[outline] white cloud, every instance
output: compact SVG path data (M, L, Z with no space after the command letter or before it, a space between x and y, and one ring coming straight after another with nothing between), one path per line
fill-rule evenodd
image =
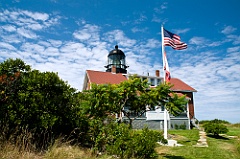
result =
M154 14L152 18L152 22L160 23L164 24L169 21L168 20L167 18L162 18Z
M139 17L139 19L138 17L135 21L134 19L134 24L139 24L147 20L148 19L146 15L140 14Z
M48 40L53 47L59 47L64 43L60 40L56 40L50 39Z
M18 28L17 31L18 34L26 38L32 39L36 39L38 36L33 32L29 30L27 30L23 28Z
M197 60L186 60L184 56L183 59L179 67L172 66L170 71L173 77L179 78L188 84L193 87L198 91L195 95L195 102L196 116L201 118L205 117L207 111L208 112L207 116L212 117L209 119L215 118L219 115L219 118L224 119L227 117L221 118L222 114L215 115L211 114L215 112L224 113L222 110L217 110L221 107L233 107L229 111L240 109L240 99L235 96L240 93L240 73L239 75L240 67L240 58L239 53L233 52L229 52L226 56L221 59L217 58L214 53L208 52L210 53L205 53L193 55L193 59L199 59ZM218 103L219 107L216 107L216 102Z
M161 42L155 39L148 39L146 44L145 47L148 48L159 48L161 46Z
M226 26L221 32L221 33L226 34L230 34L237 30L238 29L231 26Z
M185 33L191 30L189 29L191 28L186 28L184 29L178 29L174 30L174 33L179 34Z
M30 17L35 20L46 21L49 17L49 15L45 13L33 12L25 10L23 11L22 12L22 13Z
M234 45L236 45L240 44L240 36L238 35L227 35L228 40L233 42Z
M13 34L8 34L10 35L5 34L1 34L0 36L2 39L2 41L9 43L16 43L14 44L21 43L23 41L21 37L19 35Z
M123 47L127 47L132 46L136 43L136 40L132 39L129 39L129 38L125 36L124 32L120 30L115 30L108 32L104 34L104 40L108 41L112 43L118 44Z
M78 30L73 33L73 36L77 39L78 39L83 42L87 40L90 41L98 41L99 39L99 33L98 33L100 29L99 27L95 25L86 24Z
M26 52L32 54L40 54L40 55L44 54L45 47L41 45L27 42L28 43L23 43L20 48L21 51Z
M190 44L201 45L205 44L209 41L205 38L203 37L194 37L190 39L189 42Z
M85 30L80 30L73 33L73 35L74 37L80 40L87 40L91 38L91 34L90 34Z
M147 27L143 28L134 27L135 28L133 28L130 30L134 33L139 32L145 32L149 29Z
M164 3L159 6L161 7L155 7L154 9L155 13L161 14L162 13L169 7L167 7L168 3L166 2L164 2Z
M227 52L238 52L236 51L240 52L240 46L235 46L237 47L231 47L227 49ZM239 52L239 54L240 54L240 53Z
M6 25L4 25L0 27L9 32L13 32L16 31L16 27L12 25L8 25L10 24Z
M54 16L51 15L46 13L33 12L26 10L14 9L12 9L8 10L4 10L1 12L0 13L0 22L6 23L7 24L0 27L7 31L12 33L17 32L21 34L19 35L27 38L37 38L36 33L32 32L33 31L46 31L42 29L44 29L54 25L58 24L58 22L61 17L56 15Z
M2 42L0 42L0 49L14 50L16 50L16 48L12 45L8 43Z

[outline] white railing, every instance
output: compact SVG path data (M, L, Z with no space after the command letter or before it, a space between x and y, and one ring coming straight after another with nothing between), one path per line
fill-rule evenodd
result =
M146 113L146 117L147 119L145 120L164 120L164 111L147 111ZM167 120L170 120L169 115L167 112Z

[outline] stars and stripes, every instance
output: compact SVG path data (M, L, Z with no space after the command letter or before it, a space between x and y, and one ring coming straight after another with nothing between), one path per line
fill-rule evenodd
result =
M180 36L177 35L170 32L163 28L164 40L164 46L171 46L173 49L178 50L182 50L187 48L187 44L181 41Z

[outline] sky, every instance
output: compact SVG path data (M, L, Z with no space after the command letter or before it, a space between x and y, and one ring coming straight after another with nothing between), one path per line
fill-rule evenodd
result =
M128 67L128 73L134 74L155 76L155 70L160 70L162 76L161 28L162 24L169 31L173 33L178 34L183 42L187 43L188 49L175 51L170 46L164 48L166 52L172 78L178 78L197 90L194 94L195 111L195 115L198 120L222 119L234 123L240 122L240 0L234 0L221 1L213 0L200 0L202 1L178 0L103 0L0 0L0 63L9 58L20 58L34 69L45 71L57 72L61 79L80 91L82 90L85 73L86 70L91 70L106 71L104 67L107 63L107 55L117 44L121 50L125 53Z

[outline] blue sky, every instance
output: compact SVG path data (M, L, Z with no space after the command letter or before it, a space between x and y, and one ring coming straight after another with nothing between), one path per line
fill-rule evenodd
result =
M82 90L83 78L87 69L105 71L104 67L107 63L107 56L117 43L120 49L125 52L127 64L129 65L128 72L133 74L137 73L141 75L155 75L155 70L162 70L161 43L161 37L160 28L162 24L168 30L181 36L181 39L188 44L188 49L179 51L175 51L170 47L165 47L172 77L179 78L197 90L198 92L194 94L195 109L196 117L200 120L205 120L218 118L229 121L233 123L240 122L240 4L239 0L218 1L214 0L203 0L199 1L181 0L162 1L158 0L130 0L47 0L0 0L0 63L9 58L21 58L34 69L57 72L61 78L69 83L72 87Z

